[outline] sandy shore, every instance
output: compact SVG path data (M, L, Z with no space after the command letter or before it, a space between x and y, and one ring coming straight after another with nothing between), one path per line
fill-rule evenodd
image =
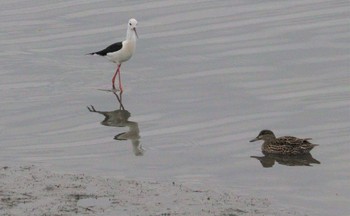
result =
M139 181L88 176L81 174L59 174L36 166L0 167L0 215L65 215L116 215L120 216L127 215L157 215L162 216L185 215L215 215L228 216L251 215L302 215L292 210L284 209L277 209L266 199L260 199L236 195L231 192L220 192L206 188L195 188L174 182L165 183L146 181Z

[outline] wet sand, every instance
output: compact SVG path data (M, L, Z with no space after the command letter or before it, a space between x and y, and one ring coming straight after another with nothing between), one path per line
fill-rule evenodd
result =
M231 191L220 191L208 188L179 184L175 182L140 181L122 179L108 178L78 174L57 173L32 165L10 167L5 166L0 169L0 179L2 183L0 187L0 214L5 216L14 215L117 215L158 215L162 216L183 215L218 215L227 216L250 215L302 215L290 209L276 208L268 199L237 195Z

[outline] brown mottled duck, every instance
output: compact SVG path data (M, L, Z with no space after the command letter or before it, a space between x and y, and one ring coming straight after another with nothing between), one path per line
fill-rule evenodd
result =
M291 136L285 136L277 138L271 130L262 130L257 137L249 141L252 142L259 140L263 140L264 142L261 147L262 153L278 154L291 155L306 154L310 152L317 144L313 144L308 141L312 139L310 138L299 138Z

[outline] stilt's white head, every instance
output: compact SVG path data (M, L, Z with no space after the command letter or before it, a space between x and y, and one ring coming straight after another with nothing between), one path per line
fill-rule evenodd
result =
M131 38L133 34L133 31L138 39L138 35L136 29L137 24L137 20L133 18L131 18L128 23L128 35L129 33Z

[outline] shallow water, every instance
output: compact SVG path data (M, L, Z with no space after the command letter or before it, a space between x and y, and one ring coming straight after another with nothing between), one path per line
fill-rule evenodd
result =
M266 197L273 202L309 215L348 215L350 211L348 203L350 196L349 174L350 110L350 46L349 1L267 1L154 1L145 3L105 1L96 3L83 1L57 2L16 0L1 3L0 42L3 51L0 55L1 71L0 90L1 104L1 148L0 157L3 164L26 162L42 164L60 170L129 178L166 180L211 185L255 196ZM287 166L276 162L271 168L264 168L258 160L249 156L262 156L259 143L248 143L264 128L272 129L277 136L288 135L313 138L313 143L321 144L310 153L321 163L310 166ZM130 114L130 118L118 119L108 126L99 124L105 117L86 108L91 105L98 111L121 113L122 108L114 93L98 89L109 89L115 66L103 58L83 55L104 47L125 37L126 23L131 16L139 20L137 51L132 59L121 67L124 89L122 105ZM127 131L131 132L118 140L114 136Z

